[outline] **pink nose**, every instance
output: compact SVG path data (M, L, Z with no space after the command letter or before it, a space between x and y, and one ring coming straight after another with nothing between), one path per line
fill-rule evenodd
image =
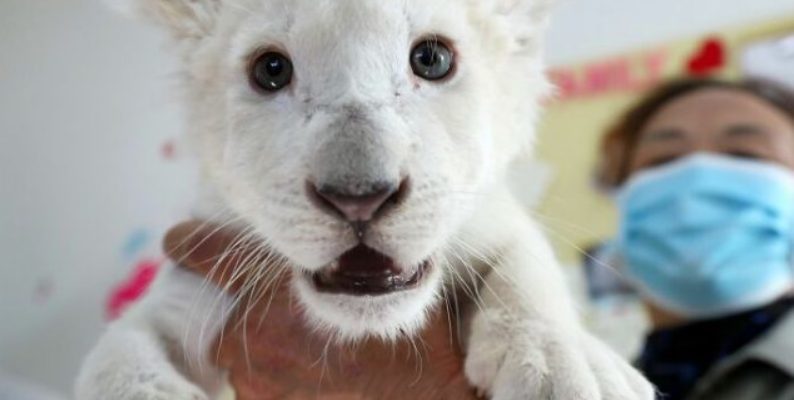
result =
M396 204L404 195L407 189L405 181L399 185L384 183L372 185L370 189L362 193L351 194L351 192L334 186L318 186L310 184L310 196L319 207L339 215L349 222L367 222L372 220L384 211L390 205Z

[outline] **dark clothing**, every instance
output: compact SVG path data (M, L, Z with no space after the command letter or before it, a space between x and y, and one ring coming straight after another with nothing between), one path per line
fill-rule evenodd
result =
M657 330L648 336L637 366L657 387L663 400L739 399L752 400L763 400L794 399L794 316L792 309L794 298L788 298L761 308L722 318L701 321L674 328ZM742 388L734 388L730 393L725 388L737 385L752 376L753 378L745 384L773 386L770 390L782 390L782 393L765 393L763 388L754 388L754 394L746 393L739 398ZM770 352L768 346L777 346ZM786 335L789 339L777 339ZM784 334L779 330L787 330Z

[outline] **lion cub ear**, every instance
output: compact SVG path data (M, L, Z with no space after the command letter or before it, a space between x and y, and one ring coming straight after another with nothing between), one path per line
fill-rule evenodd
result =
M514 39L519 51L528 52L533 52L537 50L548 25L550 14L557 0L486 0L491 2L497 13L508 18L509 23L513 32Z
M147 20L167 29L176 40L187 39L200 39L213 31L223 0L103 0L113 8L122 12L122 13Z

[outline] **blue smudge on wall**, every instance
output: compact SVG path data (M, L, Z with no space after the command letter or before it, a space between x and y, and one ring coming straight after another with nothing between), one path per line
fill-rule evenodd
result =
M121 248L121 254L125 262L129 263L136 259L139 253L144 250L151 240L152 235L151 235L150 231L144 228L140 228L131 232L124 241L124 243Z

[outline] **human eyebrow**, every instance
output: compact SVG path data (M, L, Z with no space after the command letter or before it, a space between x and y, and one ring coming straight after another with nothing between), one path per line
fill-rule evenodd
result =
M641 140L643 142L656 142L673 141L682 140L686 138L686 134L682 130L675 128L661 128L663 129L654 130L642 135Z
M722 136L730 137L757 136L764 136L768 135L768 131L765 128L755 124L749 123L745 123L739 124L732 125L723 130Z

